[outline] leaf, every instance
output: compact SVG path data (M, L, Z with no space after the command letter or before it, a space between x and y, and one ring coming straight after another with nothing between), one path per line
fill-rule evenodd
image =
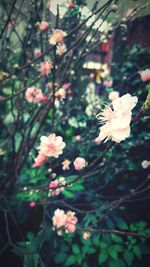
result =
M24 260L23 267L30 267L30 266L34 267L38 267L39 257L40 256L36 253L37 254L29 255L25 255Z
M27 239L31 241L32 240L33 240L35 236L34 235L32 232L28 232L27 235Z
M100 241L100 247L103 248L107 248L108 246L108 244L102 241L101 243Z
M118 225L120 229L124 230L128 230L128 226L125 221L121 218L117 216L112 216L114 220L115 220Z
M74 255L70 255L65 262L65 266L69 266L75 263L76 261L76 259Z
M126 267L126 266L123 260L118 258L117 260L111 259L109 262L109 267Z
M123 243L123 241L122 237L119 236L114 234L111 234L111 236L112 240L118 243Z
M103 263L107 260L108 256L108 255L105 251L101 251L98 257L98 261L100 265L101 264Z
M74 254L79 254L80 253L80 249L78 245L77 244L73 244L72 246L72 250Z
M139 247L135 245L133 248L133 251L136 256L140 259L141 259L141 251Z
M131 265L133 261L134 257L131 251L127 250L124 252L124 258L128 265L128 266L132 266Z
M114 223L111 218L108 218L106 222L107 225L109 229L114 229Z
M56 263L60 263L65 262L63 261L67 258L67 254L62 252L61 252L57 254L56 255L55 261Z
M114 248L110 247L109 252L110 256L114 259L116 260L117 258L117 249L116 251L114 247L112 247Z
M63 190L62 193L64 196L64 197L69 198L74 198L74 193L73 193L69 190Z
M128 230L128 224L127 226L126 222L122 221L123 222L119 223L119 228L123 230Z
M114 246L114 247L117 252L121 252L124 251L124 247L122 245L118 244L117 244L115 245Z

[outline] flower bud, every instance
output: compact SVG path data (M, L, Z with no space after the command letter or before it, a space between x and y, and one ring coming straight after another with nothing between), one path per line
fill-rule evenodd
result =
M118 9L118 5L115 4L111 6L111 10L112 12L116 12Z

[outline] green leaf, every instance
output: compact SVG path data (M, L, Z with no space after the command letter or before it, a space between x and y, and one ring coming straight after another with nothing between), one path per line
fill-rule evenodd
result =
M98 257L98 261L100 265L101 264L103 263L107 260L108 256L108 255L105 251L101 251Z
M128 265L128 266L132 266L131 265L133 261L134 257L131 251L127 250L124 252L124 258Z
M74 254L79 254L80 253L80 249L78 245L77 244L73 244L72 246L72 250Z
M122 237L119 236L114 234L111 234L111 236L112 240L118 243L123 243L123 241Z
M113 246L113 248L111 247L110 246L109 253L112 258L116 260L117 258L117 252Z
M122 223L119 223L119 228L123 230L128 230L128 225L126 223L122 221Z
M75 263L76 261L76 259L74 255L70 255L65 262L65 266L69 266Z
M140 259L141 259L141 251L139 247L135 245L133 248L133 251L136 256Z
M121 252L124 251L124 247L122 245L118 244L116 244L115 246L114 244L114 248L117 252Z
M69 198L74 198L74 193L70 192L72 191L67 190L63 190L62 193L64 196L64 197Z
M126 266L123 260L118 258L117 260L111 259L109 262L109 267L126 267Z
M106 248L108 247L108 244L104 242L100 242L100 247L105 249Z
M33 240L35 236L34 235L32 232L28 232L27 235L27 239L31 241L32 240Z
M63 261L67 258L67 254L62 252L61 252L57 254L56 255L55 261L56 263L60 263L65 262Z

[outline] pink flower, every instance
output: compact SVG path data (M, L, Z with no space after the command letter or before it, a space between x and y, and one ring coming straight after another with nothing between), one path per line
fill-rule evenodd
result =
M49 28L49 25L47 21L40 21L42 22L38 23L38 28L43 32L47 32Z
M105 80L103 84L104 84L105 87L112 87L113 81L111 80Z
M45 96L43 96L41 100L41 102L45 102L49 99Z
M119 92L115 91L111 91L113 92L110 92L108 98L112 101L116 100L119 96Z
M54 45L58 44L62 44L63 42L64 37L67 35L65 32L59 29L55 29L57 30L54 30L50 38L50 44Z
M62 86L66 91L71 85L71 83L66 83Z
M66 183L65 177L60 177L59 180L57 178L55 181L51 181L49 185L50 191L49 193L53 195L59 195L62 190L63 192L64 188L64 187L60 185L65 185Z
M99 145L101 142L101 140L99 136L96 138L94 139L96 140L94 140L97 145Z
M52 134L47 137L48 136L43 136L40 138L41 142L39 148L40 152L42 153L47 157L52 157L59 158L57 157L63 153L63 149L64 149L66 145L63 141L62 137L61 136L57 136L54 134Z
M71 232L69 233L75 232L76 228L76 225L78 221L77 217L75 216L75 212L69 211L65 214L66 213L62 210L59 209L55 210L54 215L52 219L53 222L53 226L57 228L59 230L64 227L64 228L66 232Z
M49 191L53 194L51 195L59 195L60 191L60 188L58 187L59 185L59 181L57 180L53 181L51 181L49 185L49 187L51 190Z
M55 209L54 215L52 219L54 227L58 228L58 229L64 226L66 222L67 216L63 210L57 209L56 211Z
M135 95L135 97L133 97L129 94L126 94L121 97L118 97L117 99L112 102L112 104L114 111L125 113L126 112L130 112L136 105L138 101L138 99Z
M41 56L42 54L42 53L40 49L35 49L34 52L34 54L36 58Z
M150 165L150 161L146 160L144 160L141 164L144 169L148 168Z
M66 213L67 217L65 224L66 232L71 232L69 233L75 232L76 228L76 225L78 221L77 217L75 216L75 212L69 211Z
M79 141L77 142L81 141L81 137L82 136L79 135L75 136L76 141Z
M69 170L71 168L69 166L71 162L69 161L71 160L65 159L62 163L62 169L65 170Z
M134 108L137 103L137 97L133 97L129 94L127 94L123 96L116 99L117 100L112 101L112 107L106 106L104 110L99 114L98 113L97 118L101 120L101 122L105 124L104 125L100 127L100 133L98 137L101 141L105 140L105 142L111 139L116 142L119 143L129 137L130 133L130 125L132 112L130 111Z
M67 50L66 45L63 43L59 43L56 50L56 54L60 56L62 56Z
M30 204L29 204L31 208L35 207L35 202L30 202Z
M40 65L40 71L42 76L48 76L48 75L51 71L52 67L52 63L49 61L43 61L45 62L41 62Z
M26 95L26 100L31 103L36 103L40 102L43 97L43 93L42 93L41 89L39 89L35 87L30 87L26 90L25 97Z
M75 4L72 2L70 2L68 8L70 9L74 9L75 8Z
M51 5L51 0L47 1L47 8L50 9Z
M40 152L39 152L38 156L34 159L35 162L32 167L37 168L35 167L39 167L44 164L46 160L46 156Z
M87 165L87 163L84 158L78 157L77 157L73 163L75 169L79 171L80 170L86 167Z
M145 69L144 71L140 71L139 73L141 77L142 81L145 81L143 82L150 80L150 69Z
M59 100L65 99L66 95L66 92L64 88L60 88L55 94L56 98Z

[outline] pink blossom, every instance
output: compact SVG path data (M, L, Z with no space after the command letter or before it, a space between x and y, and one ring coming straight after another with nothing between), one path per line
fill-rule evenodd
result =
M65 99L66 95L66 92L64 88L60 88L55 94L56 98L59 100Z
M136 105L138 101L138 99L135 95L133 98L130 94L126 94L121 97L118 97L117 99L112 102L112 104L114 111L125 113L126 112L130 112Z
M76 228L76 225L78 221L77 217L75 216L75 212L69 211L65 214L66 213L62 210L58 209L56 211L55 209L54 215L52 219L53 223L53 226L57 228L59 230L61 230L61 228L64 228L66 232L71 232L69 233L75 232Z
M58 44L62 44L63 42L64 37L67 35L66 32L63 31L59 29L56 29L56 31L55 29L51 35L49 43L50 41L50 44L54 45Z
M141 164L144 169L148 168L150 165L150 161L146 160L144 160Z
M59 181L57 180L53 181L51 181L49 185L49 187L51 190L49 191L53 194L51 195L59 195L60 191L60 188L58 187L59 185Z
M139 72L142 80L142 81L146 82L144 81L149 81L150 79L150 69L146 69L144 70Z
M49 185L50 190L50 194L55 195L59 195L62 190L63 192L64 188L64 187L60 185L65 185L66 183L65 177L60 177L59 180L57 178L55 181L51 181Z
M63 210L57 209L56 211L55 209L54 215L52 219L54 227L58 228L58 229L62 227L66 224L67 216Z
M42 93L41 89L39 89L35 87L30 87L26 90L25 97L26 95L26 100L31 103L36 103L40 102L43 97L43 93Z
M111 139L116 142L119 143L129 137L130 133L130 125L132 113L131 110L134 108L137 103L137 97L132 97L129 93L125 95L116 99L116 100L112 101L112 106L106 106L104 110L99 114L98 113L97 118L101 120L101 122L105 124L104 125L100 127L100 133L98 137L101 141L105 140L105 142Z
M41 50L39 49L35 49L34 52L35 57L37 58L41 56L42 54Z
M47 1L47 8L50 9L51 5L51 0Z
M77 142L81 141L81 137L82 136L79 135L75 136L76 141L79 141Z
M49 61L43 61L45 62L41 62L40 65L40 71L42 76L48 76L48 75L51 71L52 67L52 63Z
M74 9L75 8L75 4L72 2L70 2L68 8L70 9Z
M62 86L66 91L71 85L71 83L66 83Z
M66 145L63 141L62 137L60 136L56 136L56 134L52 134L47 137L48 136L43 136L40 138L41 142L39 148L40 152L42 153L47 157L52 157L59 158L57 157L63 153L63 149L64 149Z
M108 98L112 101L116 100L119 96L119 92L115 91L111 91L113 92L110 92Z
M42 165L46 162L46 157L43 153L39 152L38 156L34 159L35 162L32 167L37 168L35 167L40 167Z
M78 157L74 160L73 164L75 169L79 171L80 170L86 167L87 165L87 163L84 158Z
M43 96L41 100L41 102L45 102L49 99L45 96Z
M94 140L97 145L99 145L101 142L101 140L99 136L96 138L94 139L96 140Z
M38 23L38 28L43 32L47 32L49 28L49 25L47 21L40 21L42 22Z
M65 159L62 163L62 169L65 170L69 170L70 169L69 165L71 164L71 161L67 159Z
M73 231L74 233L76 229L76 225L78 221L77 217L75 216L75 212L69 211L66 213L67 217L65 224L66 231L72 233Z
M62 56L67 50L66 45L63 43L59 43L56 50L56 54L60 56Z
M111 80L105 80L103 84L104 84L105 87L112 87L113 81Z
M31 208L35 207L35 202L30 202L30 204L29 204Z

